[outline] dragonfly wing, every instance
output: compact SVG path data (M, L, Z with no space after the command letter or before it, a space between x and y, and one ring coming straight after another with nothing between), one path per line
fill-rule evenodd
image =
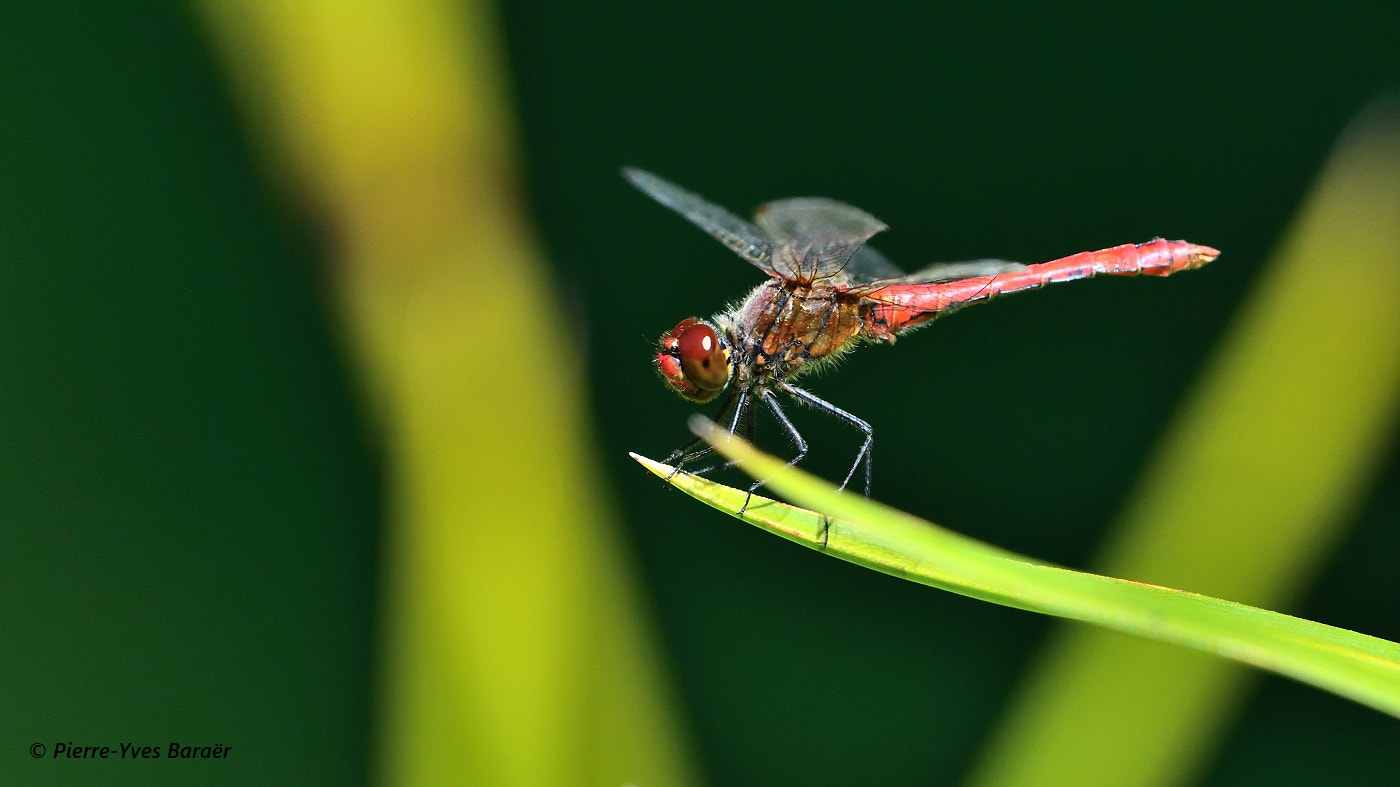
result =
M756 211L755 222L774 239L790 239L801 245L813 244L820 245L834 241L856 242L863 243L874 235L888 228L883 222L863 210L834 200L818 197L803 197L778 200L764 204Z
M866 283L880 280L897 279L907 276L904 272L881 253L868 246L862 246L851 258L845 269L845 273L848 279L855 283Z
M888 228L883 222L864 211L837 201L818 197L805 197L774 201L760 207L754 218L758 226L780 245L782 252L775 266L782 276L810 279L843 276L850 278L849 265L871 237ZM866 264L875 265L881 272L898 274L898 270L880 255L864 258Z
M772 264L773 244L757 227L697 195L646 171L633 168L624 168L623 175L636 187L663 205L677 212L743 258L771 275L776 275Z
M978 260L940 263L934 264L909 274L899 276L901 283L937 283L982 276L990 276L1022 270L1027 265L998 259L982 259Z

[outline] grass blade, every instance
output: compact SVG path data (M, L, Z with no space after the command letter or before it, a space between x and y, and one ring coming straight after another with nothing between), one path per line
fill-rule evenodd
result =
M1383 466L1400 401L1400 118L1382 105L1363 118L1345 138L1147 465L1094 566L1095 570L1208 593L1274 609L1291 609L1332 555ZM1248 699L1254 676L1230 663L1094 629L1067 626L1055 632L1002 719L974 772L977 785L1102 782L1119 785L1190 783L1210 761L1226 727Z
M941 589L1003 605L1091 623L1133 635L1194 648L1292 677L1400 717L1400 644L1311 621L1207 596L1042 564L958 534L859 496L840 492L830 484L794 468L709 424L702 433L721 453L789 499L816 510L798 508L755 495L742 515L745 492L681 472L672 479L674 485L709 505L783 537L859 565ZM670 474L671 467L633 454L634 458L663 479Z

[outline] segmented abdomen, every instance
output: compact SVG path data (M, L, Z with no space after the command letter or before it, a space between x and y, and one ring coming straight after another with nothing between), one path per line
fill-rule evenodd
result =
M1086 252L1004 273L931 284L899 284L878 288L865 293L865 332L873 338L890 338L900 331L919 325L951 309L1010 293L1039 288L1051 283L1069 281L1099 275L1134 276L1142 275L1163 276L1203 266L1220 255L1215 249L1186 242L1157 239L1143 244L1127 244L1093 252Z

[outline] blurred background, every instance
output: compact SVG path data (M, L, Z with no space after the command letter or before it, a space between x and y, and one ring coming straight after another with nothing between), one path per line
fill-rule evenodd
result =
M894 228L872 244L905 266L990 256L1032 262L1162 235L1223 249L1217 264L1170 280L1090 280L965 311L889 348L868 348L808 387L875 424L874 497L977 538L1068 567L1112 565L1163 451L1191 442L1192 412L1211 411L1211 386L1278 325L1274 370L1233 391L1293 443L1215 479L1227 490L1273 478L1332 479L1298 517L1298 553L1270 563L1276 515L1257 517L1255 546L1230 540L1240 512L1189 547L1216 577L1266 577L1237 599L1400 640L1400 459L1394 438L1400 231L1393 124L1376 108L1333 156L1353 120L1400 82L1394 2L1248 12L1209 2L1086 7L582 4L209 2L205 4L11 4L0 11L0 621L0 770L6 782L641 784L922 784L1050 782L1067 773L1006 752L1035 728L1011 726L1062 631L1053 621L916 586L799 549L670 491L627 458L630 450L661 459L685 439L690 405L664 390L650 364L654 339L686 315L711 315L758 283L760 274L623 182L620 166L644 166L742 214L769 198L824 194L866 208ZM1098 738L1057 745L1059 753L1116 783L1313 784L1345 776L1379 782L1393 773L1396 720L1303 685L1238 670L1158 736L1197 730L1188 747ZM32 759L31 743L229 745L228 760L140 762ZM859 441L842 425L798 411L815 474L840 479ZM1298 427L1343 413L1342 438ZM1105 708L1107 727L1130 735L1139 722ZM1164 666L1151 679L1172 694L1179 670ZM1185 589L1227 594L1205 576ZM759 444L785 450L771 427Z

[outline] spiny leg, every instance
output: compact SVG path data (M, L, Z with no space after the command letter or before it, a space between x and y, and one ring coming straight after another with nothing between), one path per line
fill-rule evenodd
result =
M704 442L703 438L696 436L669 454L663 461L667 464L672 464ZM726 396L718 412L719 419L723 420L727 411L736 400L737 390L730 390ZM682 459L681 464L688 460Z
M696 436L680 447L669 454L663 461L667 464L671 464L682 457L680 465L704 455L709 452L703 450L687 457L696 447L705 443L703 438ZM717 414L717 420L722 422L728 418L727 413L732 413L731 408L737 400L739 391L732 388L726 395Z
M727 432L731 435L735 433L739 420L748 409L748 391L738 391L729 399L735 404L728 418ZM682 457L668 476L668 480L682 467L686 464L715 452L714 446L706 445ZM687 444L686 450L693 448L696 444L704 442L703 438L697 437ZM726 418L725 412L730 402L726 402L726 406L718 413L719 419L722 423ZM710 469L705 469L692 473L700 476Z
M746 442L753 443L756 409L748 406L745 411L742 437ZM712 472L731 468L737 464L737 460L729 460L693 472L695 475L704 476ZM730 435L734 434L734 430L730 429Z
M697 445L703 442L703 438L696 437L668 457L667 464L679 457L666 479L668 483L682 468L686 464L714 452L713 446L706 445L698 450L690 451ZM722 421L732 402L733 408L727 429L730 435L735 433L740 418L746 410L748 403L748 390L732 390L718 414ZM693 474L702 475L714 468L708 468Z
M785 429L797 447L797 454L787 463L786 467L792 467L801 461L808 453L808 444L796 429L779 405L774 394L770 391L764 390L761 394L762 399L779 422ZM743 506L740 511L741 515L745 512L754 492L765 483L765 479L758 479L750 486Z
M865 472L865 497L870 496L873 435L873 429L869 423L842 409L804 390L786 383L779 383L780 389L811 406L835 416L857 427L864 435L864 439L855 461L839 488L843 491L849 483L858 467L864 462Z

